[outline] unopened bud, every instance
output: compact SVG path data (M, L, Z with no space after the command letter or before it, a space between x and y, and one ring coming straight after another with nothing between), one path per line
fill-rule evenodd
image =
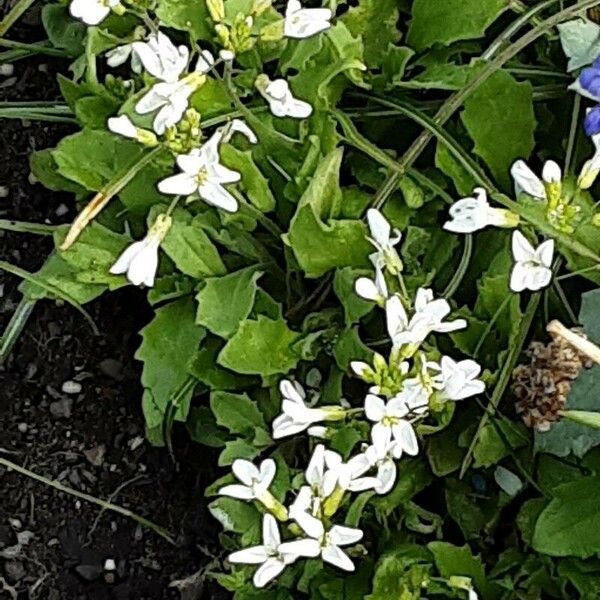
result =
M223 0L206 0L206 4L209 11L211 17L214 22L218 23L224 20L225 16L225 8Z

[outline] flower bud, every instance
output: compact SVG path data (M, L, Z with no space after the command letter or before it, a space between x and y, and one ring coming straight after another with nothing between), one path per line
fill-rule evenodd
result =
M214 22L218 23L224 20L225 16L225 8L223 0L206 0L206 4L209 11L211 17Z

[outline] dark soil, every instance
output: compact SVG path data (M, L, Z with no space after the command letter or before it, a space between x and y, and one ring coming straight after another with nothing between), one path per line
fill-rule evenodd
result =
M0 466L0 598L72 600L187 598L221 598L221 592L203 575L216 562L218 527L207 511L202 491L213 478L214 457L188 439L182 430L175 432L175 464L165 449L151 448L145 440L139 381L140 366L132 358L139 341L136 333L149 317L141 291L129 288L101 299L88 307L102 334L96 337L76 310L47 301L38 302L22 334L5 364L0 367L0 456L69 487L123 506L167 529L176 540L175 546L135 521L66 494ZM0 120L0 186L8 187L8 197L0 199L0 218L49 223L67 223L74 215L73 199L66 195L52 193L29 181L28 156L32 150L52 147L69 131L71 126ZM56 70L65 70L66 64L43 58L16 62L13 81L0 76L0 100L57 99ZM35 273L53 246L48 238L0 231L0 258ZM5 328L19 301L18 279L0 272L0 333ZM42 39L34 14L27 17L33 26L21 25L10 33L13 39ZM172 581L198 574L184 594L169 586ZM108 558L115 561L117 573L102 570Z

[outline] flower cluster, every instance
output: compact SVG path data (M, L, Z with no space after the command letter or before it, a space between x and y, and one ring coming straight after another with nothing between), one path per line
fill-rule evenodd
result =
M430 289L417 289L413 304L408 297L402 277L402 263L396 250L401 238L379 211L372 209L367 214L370 230L370 240L376 250L370 257L375 270L374 279L361 278L356 281L356 292L363 297L375 301L384 308L391 350L388 359L375 353L372 364L356 361L351 364L353 372L370 386L360 407L353 407L347 403L316 406L309 402L302 386L297 382L286 380L279 382L282 399L281 414L274 419L272 437L276 440L306 431L311 437L330 439L338 422L359 419L370 425L370 432L360 451L347 460L321 443L315 445L304 474L304 481L287 507L281 504L269 490L275 476L275 461L266 458L258 467L246 460L238 459L233 464L233 473L240 483L221 487L220 494L260 504L266 512L263 519L263 544L232 553L229 562L260 565L254 575L254 584L261 588L300 558L319 557L325 562L347 571L354 571L354 563L341 548L355 544L363 538L363 530L340 525L333 522L347 494L369 491L386 495L395 485L398 472L397 462L405 455L414 456L419 453L418 424L429 418L439 416L455 402L482 393L486 387L479 377L482 368L473 360L456 361L448 356L441 356L425 343L430 334L452 332L467 326L464 319L447 320L451 307L445 299L435 297ZM276 519L285 524L291 539L282 542Z

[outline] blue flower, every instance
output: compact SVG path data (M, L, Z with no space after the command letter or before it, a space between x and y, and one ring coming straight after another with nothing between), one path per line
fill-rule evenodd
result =
M600 69L593 66L583 70L580 75L579 80L581 87L597 98L600 96ZM598 62L597 60L594 65Z
M600 133L600 105L598 105L592 109L588 111L584 122L584 126L586 134L591 137L595 135Z

